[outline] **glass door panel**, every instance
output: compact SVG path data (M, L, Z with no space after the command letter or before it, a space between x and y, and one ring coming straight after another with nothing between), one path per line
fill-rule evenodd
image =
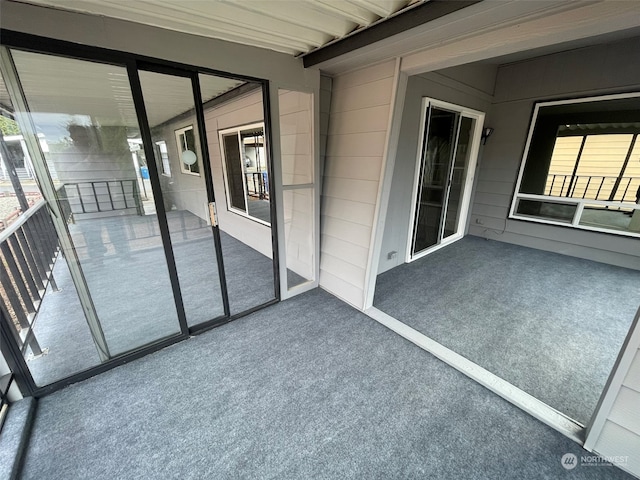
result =
M160 179L160 184L187 322L190 327L225 315L216 248L209 215L209 202L203 166L204 157L200 144L200 134L196 117L195 104L191 78L147 71L139 72L147 117L154 147L155 163Z
M460 127L455 149L455 159L450 174L449 191L443 229L443 239L455 234L459 231L459 223L466 183L471 154L471 142L475 126L475 120L466 116L462 116L460 122Z
M427 117L417 194L414 225L412 254L418 253L440 242L441 223L446 197L452 159L458 127L459 113L433 107L427 110Z
M270 184L270 160L264 121L264 104L262 83L246 82L200 73L199 78L203 107L213 183L216 194L217 215L231 316L256 307L276 298Z
M58 201L64 207L68 231L109 352L101 352L109 358L180 332L174 298L152 195L141 170L144 159L138 154L140 133L127 72L124 67L14 50L12 55L30 110L30 116L37 129L49 173L54 183ZM56 322L66 321L73 316L60 310Z

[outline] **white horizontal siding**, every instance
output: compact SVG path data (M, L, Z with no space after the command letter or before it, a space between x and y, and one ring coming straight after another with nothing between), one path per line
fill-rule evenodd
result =
M339 76L333 79L323 184L322 226L320 274L320 283L322 287L355 306L362 307L364 299L364 287L375 209L378 198L382 162L387 141L390 106L393 93L395 62L391 61Z

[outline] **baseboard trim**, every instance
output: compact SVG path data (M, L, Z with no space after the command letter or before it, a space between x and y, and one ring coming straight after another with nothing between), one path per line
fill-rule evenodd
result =
M471 361L389 315L372 306L364 311L366 315L428 352L511 403L582 446L584 442L585 427L569 417L510 383Z

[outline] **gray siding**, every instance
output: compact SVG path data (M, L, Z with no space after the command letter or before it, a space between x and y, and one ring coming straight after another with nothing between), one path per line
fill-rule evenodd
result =
M632 268L640 269L640 250L636 239L507 219L535 101L595 95L640 89L640 65L636 60L640 52L640 38L626 41L570 51L501 66L496 79L494 103L486 119L486 124L496 130L484 149L477 179L475 196L469 228L471 234L532 247Z
M434 73L410 77L408 81L404 104L401 127L385 224L384 234L379 263L378 274L404 263L413 198L412 193L420 134L421 101L424 96L452 103L476 110L486 112L490 109L496 67L480 65L453 68ZM392 251L398 252L394 258L387 258Z
M320 286L355 306L362 308L364 299L364 289L375 211L379 196L379 183L388 134L390 109L393 97L395 62L391 61L335 77L333 84L322 196Z

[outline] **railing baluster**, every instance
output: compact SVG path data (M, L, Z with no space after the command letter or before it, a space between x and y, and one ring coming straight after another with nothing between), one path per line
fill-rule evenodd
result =
M44 255L40 245L41 242L36 231L35 225L30 222L26 222L23 226L29 246L38 267L40 278L43 284L45 284L47 279L47 273L48 269L45 265L43 259Z
M125 209L128 208L128 205L126 193L124 187L124 182L125 181L121 180L118 182L120 183L120 187L122 192L123 198L125 205Z
M13 253L13 255L16 260L23 279L29 290L31 299L33 303L40 300L39 291L32 276L28 264L14 233L8 240L9 245Z
M91 182L92 192L93 190L94 198L96 203L97 211L101 213L101 209L100 204L96 190L95 185L96 182Z
M105 182L107 187L107 190L111 207L112 210L116 210L115 206L114 205L113 199L111 191L109 184L109 182Z
M588 191L588 190L590 183L592 177L590 176L589 175L582 198L583 199L584 199Z
M82 213L86 213L86 211L84 203L82 198L82 194L80 188L80 184L78 183L74 185L76 185L76 189L82 210Z
M4 258L4 262L13 279L13 283L17 289L24 305L28 313L35 313L36 309L26 285L23 280L19 269L7 242L2 242L0 245L0 250Z
M606 178L606 177L603 176L601 181L597 192L595 198L595 200L598 200L599 195Z
M22 328L29 328L30 326L27 316L16 292L5 268L0 268L0 282L4 289L9 305L13 311L18 322Z
M23 225L21 229L17 230L16 235L16 239L20 246L22 250L28 265L33 279L39 291L40 290L44 290L44 286L32 251L30 250L28 242L26 238Z

